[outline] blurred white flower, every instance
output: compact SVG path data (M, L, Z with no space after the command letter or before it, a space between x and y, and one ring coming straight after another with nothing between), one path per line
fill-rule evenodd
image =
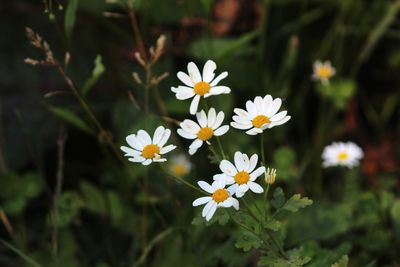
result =
M120 149L127 154L124 155L130 158L127 159L132 162L142 163L144 165L148 165L154 162L163 162L167 160L161 156L171 151L177 147L173 145L164 146L170 137L171 131L167 129L160 125L155 131L152 139L145 130L140 130L135 134L127 135L126 140L130 147L122 146L121 145Z
M324 84L328 84L331 77L335 75L336 71L336 69L332 66L330 61L326 61L323 63L320 61L318 60L314 62L313 67L313 72L312 79L317 81L321 81Z
M193 202L193 206L197 206L206 204L202 212L202 216L208 221L211 219L217 209L218 208L222 207L226 208L233 207L237 210L239 209L239 201L232 197L231 193L225 188L225 180L216 180L211 185L204 181L199 181L198 184L202 189L212 195L198 198Z
M181 154L182 155L175 156L171 158L170 170L174 175L179 176L183 176L187 174L191 171L192 167L192 163L190 162L186 156Z
M177 77L185 84L177 87L172 87L171 90L176 94L176 98L180 100L188 99L193 97L190 107L190 114L196 114L201 96L206 98L212 95L229 94L231 91L229 87L225 86L217 86L220 81L228 76L227 72L222 73L216 77L214 72L217 68L215 61L209 60L204 64L202 75L196 65L196 64L192 62L188 63L188 74L181 71L177 73Z
M196 116L198 123L188 119L185 119L180 125L181 128L176 131L181 136L187 139L195 139L189 147L189 154L191 155L195 154L198 149L202 146L203 142L210 144L209 141L213 136L220 136L224 134L229 130L229 126L225 125L221 126L224 119L224 114L221 110L217 115L214 108L210 108L207 116L204 110L196 114Z
M255 193L260 193L264 192L263 188L258 184L254 181L265 172L265 167L262 166L256 169L255 168L258 162L258 154L253 154L250 158L245 154L238 151L234 156L234 164L227 160L222 160L219 166L223 174L215 175L214 178L216 180L225 180L227 185L232 185L227 188L231 193L237 195L235 196L239 198L243 196L249 189Z
M323 164L324 167L337 166L344 166L350 168L352 168L359 165L360 161L363 157L363 152L359 146L352 142L335 142L330 145L325 147L322 154Z
M238 129L247 130L246 133L250 135L254 135L262 133L266 129L286 123L292 116L287 116L287 111L282 111L277 113L281 106L282 102L280 98L273 99L271 95L267 95L263 98L258 96L252 101L248 100L246 103L246 110L235 108L234 111L237 114L233 116L234 122L231 122L231 126Z

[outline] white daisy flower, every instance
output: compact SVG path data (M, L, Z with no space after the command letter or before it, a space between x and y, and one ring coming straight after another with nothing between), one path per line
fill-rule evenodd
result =
M228 74L226 71L215 77L216 64L213 60L209 60L204 64L202 75L195 63L191 62L188 65L188 74L181 71L177 73L177 77L185 84L180 86L171 88L172 92L176 94L177 99L182 100L188 99L193 97L190 107L190 114L194 115L197 111L199 102L201 97L207 98L212 95L229 94L231 91L229 87L225 86L217 86L220 81L228 76Z
M324 84L328 84L331 77L335 75L336 71L336 69L332 66L330 61L326 61L323 63L320 61L318 60L314 62L313 67L313 72L312 79L317 81L321 81Z
M126 140L130 147L122 146L121 145L120 149L127 154L124 155L130 158L127 159L132 162L136 162L141 163L144 165L148 165L154 162L164 162L167 160L165 158L161 158L161 156L171 151L177 147L173 145L164 146L170 137L171 131L167 129L160 125L155 131L152 139L145 130L140 130L135 134L127 135Z
M187 139L195 139L189 147L189 154L191 155L195 154L198 149L203 145L203 142L210 144L209 140L214 136L220 136L224 134L229 130L229 126L225 125L221 126L224 119L224 114L221 110L217 115L214 108L210 108L207 116L204 110L200 112L196 113L196 116L198 123L188 119L185 119L180 125L181 128L176 131L181 136Z
M249 189L255 193L260 193L264 192L263 188L258 184L254 181L265 172L265 167L262 166L256 169L255 169L258 162L258 154L253 154L250 158L245 154L238 151L234 156L234 164L227 160L222 160L219 167L224 174L215 175L213 179L220 180L225 180L227 185L231 185L227 189L234 194L239 198L243 196Z
M202 212L202 216L208 221L211 219L217 209L218 208L222 207L226 208L233 207L237 210L239 209L239 201L232 197L231 193L225 187L225 180L216 180L211 185L204 181L199 181L198 184L202 189L212 195L210 196L200 197L193 202L193 206L197 206L206 204Z
M192 167L192 164L185 155L182 154L177 156L172 157L171 161L170 170L173 174L180 177L181 176L183 176L187 174L191 171Z
M273 99L271 95L267 95L263 98L258 96L252 101L248 100L246 103L246 110L235 108L234 111L237 114L233 116L234 122L231 122L231 126L238 129L247 130L246 133L250 135L254 135L262 133L266 129L286 123L292 116L287 116L287 111L282 111L277 113L283 101L279 98Z
M352 142L335 142L330 145L325 147L322 154L323 164L324 167L337 166L344 166L350 168L352 168L359 165L360 161L363 157L363 152L361 148Z

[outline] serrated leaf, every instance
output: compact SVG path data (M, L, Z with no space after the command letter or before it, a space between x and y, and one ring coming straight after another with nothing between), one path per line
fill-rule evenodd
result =
M76 18L76 13L78 8L79 0L69 0L65 14L65 22L64 20L65 26L65 32L67 37L70 38L75 24Z
M85 121L84 121L71 111L63 108L57 107L50 105L46 105L48 108L50 112L62 119L68 123L76 127L89 134L94 134L93 130L87 125Z
M94 68L92 72L92 76L87 80L86 81L82 87L81 91L83 95L86 95L93 86L99 79L105 71L105 68L102 62L102 58L101 55L97 55L94 61Z
M257 249L261 246L262 242L260 238L251 233L246 231L247 232L242 232L241 235L234 245L238 248L244 249L242 250L245 251L245 252L251 250L253 247L253 249Z
M281 228L282 224L282 222L274 219L269 219L266 223L265 221L264 227L271 230L276 231L277 231Z
M349 259L347 255L345 255L341 257L338 261L331 265L331 267L347 267L348 265Z
M303 198L302 199L300 194L295 194L286 202L282 208L282 209L287 211L296 212L301 208L303 208L312 204L313 202L312 200L306 197Z
M278 187L279 188L276 188L273 194L273 197L271 201L271 205L276 209L278 209L282 207L284 205L285 201L285 196L283 191L282 188Z

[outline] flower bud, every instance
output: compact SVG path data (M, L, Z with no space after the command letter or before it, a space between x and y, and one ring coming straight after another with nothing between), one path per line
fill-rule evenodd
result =
M270 185L271 185L275 182L276 176L276 169L272 168L268 168L265 174L265 182Z

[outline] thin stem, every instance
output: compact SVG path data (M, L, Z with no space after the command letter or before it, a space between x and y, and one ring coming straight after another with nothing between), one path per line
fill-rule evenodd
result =
M216 160L220 161L220 157L219 156L216 152L214 147L210 141L210 145L208 145L209 150L210 150L216 159Z
M200 189L189 182L180 177L176 176L165 169L161 167L161 170L165 173L167 177L176 181L182 183L192 189L204 195L207 195L207 193L206 193Z
M270 186L270 184L267 184L267 187L265 191L264 192L264 200L263 198L264 202L263 200L264 208L264 217L266 221L267 218L267 212L268 214L267 209L268 211L267 207L268 208L267 198Z
M262 132L260 138L261 139L260 142L260 150L262 161L262 165L265 166L265 158L264 143L264 136Z
M259 213L262 214L263 214L261 207L260 209L256 202L256 200L253 195L253 194L249 192L250 197L251 195L252 200L254 203L254 205Z
M58 201L61 194L64 177L64 156L66 136L62 127L60 130L59 137L57 141L58 153L58 161L56 177L56 183L54 192L53 203L53 211L54 221L52 237L52 242L53 252L56 256L58 252L58 226L59 216Z
M141 56L144 60L146 63L147 59L147 56L145 51L145 47L140 33L136 17L133 7L133 1L128 1L128 13L130 20L132 29L135 37L135 41L138 48L139 52Z
M216 136L216 138L219 148L221 152L221 154L224 160L225 158L226 160L226 156L221 142L219 136Z

